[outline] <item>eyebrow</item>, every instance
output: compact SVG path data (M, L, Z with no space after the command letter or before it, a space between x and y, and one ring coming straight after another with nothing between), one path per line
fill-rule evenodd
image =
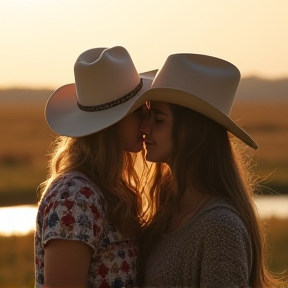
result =
M168 114L163 112L163 111L156 108L149 108L153 111L157 113L155 114L159 114L163 115L168 116Z

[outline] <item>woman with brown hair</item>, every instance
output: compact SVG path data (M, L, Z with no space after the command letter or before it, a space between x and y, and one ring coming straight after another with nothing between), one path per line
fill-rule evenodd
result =
M55 143L49 164L49 177L42 185L42 195L38 210L35 240L35 253L36 287L131 287L135 286L137 247L136 240L143 222L142 211L140 179L134 167L137 153L143 149L143 138L139 128L143 113L134 105L136 101L151 85L150 73L138 74L128 52L122 47L108 48L97 48L86 51L79 56L74 66L75 84L62 86L51 95L47 103L45 112L47 122L53 131L60 135Z
M145 136L146 160L157 163L154 182L150 190L151 206L150 205L151 217L144 230L140 247L141 257L139 274L143 287L199 287L203 288L266 287L280 287L280 282L272 277L265 264L265 241L257 215L253 199L255 184L239 151L239 143L230 140L233 135L254 149L259 148L255 141L229 117L240 77L240 72L234 65L224 60L205 55L189 54L176 54L168 57L164 65L155 77L152 86L139 101L149 101L149 109L140 129Z

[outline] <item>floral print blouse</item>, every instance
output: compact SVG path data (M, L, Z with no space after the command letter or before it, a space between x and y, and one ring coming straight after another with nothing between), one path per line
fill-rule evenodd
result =
M44 272L44 247L47 242L52 239L78 240L83 242L92 247L93 251L93 256L90 263L89 273L87 281L87 287L108 288L135 287L137 249L135 240L123 237L107 220L105 216L105 208L103 196L99 188L91 183L88 178L82 174L77 172L73 172L64 175L52 184L48 191L45 194L39 206L38 210L35 237L35 278L37 288L43 286L45 277Z

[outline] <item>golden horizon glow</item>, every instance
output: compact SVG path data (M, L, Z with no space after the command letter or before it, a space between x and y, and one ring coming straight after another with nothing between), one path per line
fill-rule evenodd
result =
M0 0L0 36L1 40L0 61L0 88L16 87L43 88L53 89L65 84L74 82L73 66L78 55L88 49L95 47L110 47L120 45L125 47L129 52L139 73L161 67L167 56L173 53L193 53L206 54L225 59L236 65L241 72L242 77L255 76L268 79L288 78L288 39L287 35L288 19L288 1L284 0L216 0L148 0L144 1L126 0L40 0Z
M37 211L37 205L19 205L21 206L4 207L0 208L0 236L12 236L14 235L21 236L35 231L35 227ZM259 216L263 219L274 217L278 218L283 219L287 218L288 214L287 209L288 199L288 195L268 196L263 195L255 197L255 203L258 210Z

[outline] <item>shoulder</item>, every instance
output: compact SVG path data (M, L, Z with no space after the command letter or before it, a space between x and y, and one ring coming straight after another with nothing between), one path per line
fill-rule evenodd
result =
M84 242L88 244L94 249L99 246L99 242L104 230L105 212L105 206L101 191L84 175L77 173L67 173L56 179L50 186L43 198L40 204L37 215L37 223L36 234L41 235L41 240L44 244L51 239L55 239L76 240Z
M223 199L214 201L210 201L198 216L195 224L202 238L205 248L214 249L215 251L223 249L227 251L231 250L231 254L236 249L237 251L241 251L250 258L252 254L252 246L250 233L243 221L233 206Z
M55 197L63 199L70 197L77 197L85 199L89 199L91 197L103 197L101 192L99 188L95 185L84 174L76 172L72 172L63 175L59 177L54 181L50 185L47 191L45 196L42 198L46 199L51 197Z
M78 206L83 210L96 205L97 210L104 213L104 206L105 208L104 199L101 190L88 179L84 174L76 172L72 172L63 175L57 178L50 186L44 196L40 204L40 211L42 207L47 213L53 206L54 210L57 206L66 206L69 210L72 206L74 207Z
M221 231L225 230L233 232L243 233L248 235L248 231L244 223L239 215L233 206L226 201L218 198L219 199L215 199L209 203L204 208L199 215L199 221L203 224L205 223L206 232L212 231L217 232L217 231L221 232Z

